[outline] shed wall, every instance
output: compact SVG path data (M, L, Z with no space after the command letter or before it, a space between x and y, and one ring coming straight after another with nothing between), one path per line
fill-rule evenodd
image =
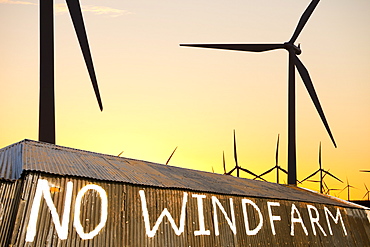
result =
M55 176L37 173L29 173L15 183L0 181L1 204L4 209L0 223L2 231L0 237L7 245L16 246L173 246L359 246L370 246L370 223L365 209L347 208L324 204L220 194L134 185L124 183L99 181L91 179L61 176ZM337 216L337 222L325 213L325 208L335 216L338 209L344 223ZM47 181L47 192L42 192L42 182ZM92 184L96 186L84 191L85 186ZM243 199L249 200L253 203L245 203L243 211ZM98 225L103 223L103 227L94 232ZM52 203L48 205L48 193ZM103 203L106 194L107 206ZM57 217L53 219L52 212L56 213ZM158 230L153 229L157 222ZM253 230L257 231L254 235L250 235ZM39 202L36 197L41 193ZM160 218L164 211L167 215ZM69 194L68 187L73 188ZM310 206L316 208L309 211ZM107 218L104 223L105 211ZM261 223L260 230L256 230ZM248 236L247 227L250 231Z

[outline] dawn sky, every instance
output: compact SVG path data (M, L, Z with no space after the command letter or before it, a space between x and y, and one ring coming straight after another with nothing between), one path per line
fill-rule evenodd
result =
M175 147L179 146L169 165L212 172L223 173L222 154L224 150L228 171L234 167L232 132L236 129L238 148L238 159L241 166L259 174L274 166L277 134L280 134L279 164L286 169L287 151L287 52L283 50L255 53L180 47L179 43L281 43L289 40L301 15L311 0L252 0L144 1L80 0L104 108L103 113L99 110L69 14L66 10L64 1L56 0L55 5L55 72L56 94L56 141L58 145L114 155L124 151L121 156L164 164ZM321 0L296 42L301 44L302 53L299 57L309 72L338 147L334 148L302 82L296 72L297 144L298 179L303 179L318 169L318 146L322 142L322 164L325 169L357 188L351 191L351 199L362 199L365 193L364 182L370 189L370 173L359 173L360 169L370 169L370 0ZM39 40L39 23L38 0L22 1L0 0L0 81L1 85L0 96L0 148L25 139L38 140ZM329 177L324 178L330 188L343 189L345 185ZM318 183L304 182L301 186L318 190ZM275 172L265 178L274 183ZM342 192L338 197L346 199L346 192Z

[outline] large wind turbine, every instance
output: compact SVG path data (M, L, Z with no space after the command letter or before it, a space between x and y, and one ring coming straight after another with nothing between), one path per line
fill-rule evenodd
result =
M284 49L288 51L289 55L289 65L288 88L288 184L295 185L297 184L296 166L296 145L295 100L295 68L297 68L300 75L313 102L332 141L335 147L337 146L328 124L318 98L308 72L302 62L296 57L302 53L299 45L297 47L294 43L298 37L308 20L314 10L319 2L319 0L312 0L311 2L301 17L291 39L287 42L280 44L181 44L181 46L199 47L203 48L222 49L240 51L257 52L261 52L278 49Z
M39 114L39 141L55 144L55 110L54 87L54 45L53 0L40 0L40 91ZM93 64L85 28L83 20L81 8L78 0L66 0L72 20L83 55L95 93L101 111L103 109L96 77Z

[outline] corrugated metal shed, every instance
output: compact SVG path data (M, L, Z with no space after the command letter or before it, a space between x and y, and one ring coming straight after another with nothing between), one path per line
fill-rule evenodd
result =
M296 187L223 175L163 165L149 162L102 154L85 151L29 140L23 140L0 150L0 178L8 180L15 180L20 178L23 171L34 171L52 174L74 176L107 181L121 182L133 184L169 188L178 188L196 191L201 191L224 194L254 197L271 198L298 201L323 203L341 206L352 207L356 207L355 204L348 204L344 201L341 201Z
M29 140L25 140L0 150L0 230L0 246L25 246L30 247L53 246L63 247L72 246L89 246L98 247L115 246L192 247L205 246L209 247L222 246L336 246L345 247L349 246L370 247L370 211L364 207L332 197L322 195L305 189L205 172L174 167L142 161L83 151Z

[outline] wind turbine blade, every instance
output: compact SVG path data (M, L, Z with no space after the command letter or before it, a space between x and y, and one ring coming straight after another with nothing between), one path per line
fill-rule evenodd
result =
M363 199L369 194L369 190L367 193L366 192L362 199Z
M164 164L168 165L168 164L176 150L177 150L178 147L176 147L171 154L168 159L166 163Z
M226 171L226 165L224 152L223 150L223 164L224 174L228 173Z
M369 191L365 183L364 183L366 190Z
M324 182L326 181L322 181L323 185L323 187L327 190L325 191L329 190L329 189L328 185Z
M360 170L360 172L370 172L370 170Z
M318 98L312 82L308 72L304 65L303 64L298 58L295 54L294 57L294 62L298 70L309 94L311 98L326 129L335 147L337 147L333 136L331 132L330 128L326 119L322 108L320 102Z
M236 167L240 167L238 165L237 154L236 139L235 128L234 130L233 134L234 132L233 138L234 136L234 156Z
M264 181L266 181L266 180L254 173L244 168L240 167L241 170L250 174L256 177L253 179L259 178Z
M294 32L293 35L290 40L289 43L293 44L294 43L304 27L311 15L319 2L319 0L312 0L312 1L306 9L302 15Z
M276 156L275 159L276 157L275 161L277 167L278 165L278 160L279 146L279 133L278 135L277 141L276 152Z
M79 42L84 58L88 71L94 90L100 109L102 112L103 108L102 103L100 95L96 77L92 59L89 46L86 32L85 28L81 9L80 4L78 0L66 0L67 4L72 20L75 29Z
M343 192L347 187L348 186L344 187L343 190L342 188L338 194L338 197L341 193L342 192Z
M285 173L288 174L288 172L284 169L279 166L278 169L279 169Z
M343 183L344 182L332 174L328 171L323 170L325 173L334 178Z
M119 156L123 154L122 153L125 151L122 151L116 156L121 157Z
M232 170L225 174L227 175L231 175L232 173L237 167L234 167Z
M278 49L285 49L284 44L180 44L180 46L196 47L201 48L221 49L228 50L240 51L257 52L261 52Z
M275 169L275 167L272 168L265 172L259 175L259 177L261 177L269 173Z
M318 170L316 171L315 172L304 179L300 181L302 182L310 178L315 175L320 171Z

